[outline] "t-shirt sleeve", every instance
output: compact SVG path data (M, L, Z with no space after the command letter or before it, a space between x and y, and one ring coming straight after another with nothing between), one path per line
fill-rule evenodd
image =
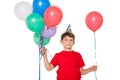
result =
M79 56L79 65L81 69L84 65L85 66L84 60L83 59L80 53Z
M58 57L56 53L55 55L50 62L55 68L58 64Z

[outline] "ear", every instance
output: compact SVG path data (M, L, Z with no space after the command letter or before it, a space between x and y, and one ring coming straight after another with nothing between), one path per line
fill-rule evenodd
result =
M64 41L60 40L60 43L63 44L63 42Z
M62 40L60 40L61 45L62 44Z

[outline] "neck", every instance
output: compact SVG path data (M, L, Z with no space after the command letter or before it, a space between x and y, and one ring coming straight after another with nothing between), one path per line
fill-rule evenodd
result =
M63 49L66 51L72 51L72 49Z

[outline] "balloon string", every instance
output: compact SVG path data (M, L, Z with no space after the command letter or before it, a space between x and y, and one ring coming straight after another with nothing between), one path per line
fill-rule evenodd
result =
M94 31L94 46L95 58L95 62L97 66L97 64L96 53L96 36ZM97 75L95 71L95 80L97 80Z
M51 53L49 53L48 49L47 52L50 56L52 59L53 55L52 57Z
M43 37L40 38L40 39L39 52L39 80L41 80L41 75L40 71L41 73L40 66L41 66L40 63L42 56L42 48L44 47L43 44Z
M95 62L97 65L96 53L96 36L94 31L94 46L95 58Z
M42 56L41 48L39 48L39 80L41 80L40 77L41 73L40 75L40 65L41 67L40 63Z

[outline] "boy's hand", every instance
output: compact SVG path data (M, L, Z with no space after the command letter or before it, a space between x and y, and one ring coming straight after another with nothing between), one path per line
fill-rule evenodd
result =
M97 69L97 67L98 66L94 65L90 67L91 72L92 71L96 71Z
M44 46L42 49L42 55L45 56L47 55L47 50Z

